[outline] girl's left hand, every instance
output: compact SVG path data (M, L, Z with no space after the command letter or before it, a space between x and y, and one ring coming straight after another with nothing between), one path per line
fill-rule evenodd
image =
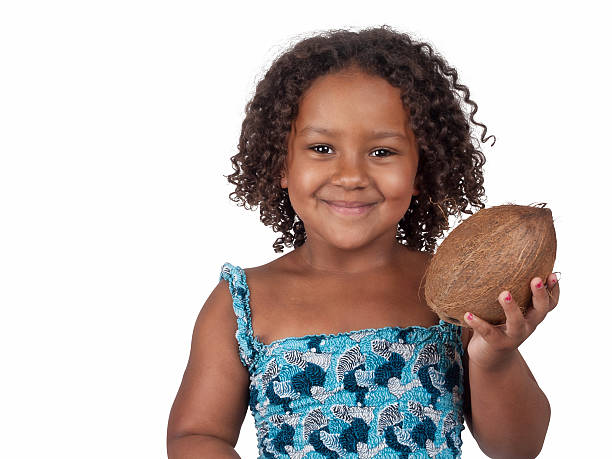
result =
M525 317L508 291L503 291L498 299L506 315L506 323L498 326L494 325L466 311L464 319L472 328L474 333L469 342L467 349L470 362L483 369L494 371L500 369L516 355L516 351L520 344L528 338L547 315L558 303L560 293L556 275L550 274L545 284L537 277L532 279L530 284L533 295L532 297L533 307L529 308ZM552 286L549 295L548 286Z

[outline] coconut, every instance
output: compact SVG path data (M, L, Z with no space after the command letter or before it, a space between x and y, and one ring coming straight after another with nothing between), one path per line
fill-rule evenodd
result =
M431 259L424 274L425 282L424 291L425 299L430 308L443 320L463 326L467 326L463 318L465 313L469 311L494 325L503 324L506 319L504 311L498 300L499 294L508 289L524 315L532 305L531 279L538 276L545 282L552 271L556 254L556 238L551 211L542 204L531 206L506 204L480 210L462 222L447 235Z

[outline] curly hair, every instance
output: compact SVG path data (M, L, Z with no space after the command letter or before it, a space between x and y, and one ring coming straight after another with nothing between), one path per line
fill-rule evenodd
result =
M287 141L292 121L296 118L301 97L316 78L355 66L367 74L381 77L400 90L403 105L409 111L411 128L415 134L419 155L416 179L421 194L414 196L408 209L398 224L396 238L399 243L413 249L434 252L438 238L449 228L448 215L473 214L469 207L485 208L482 166L485 162L478 139L472 136L473 124L483 128L481 139L484 143L493 136L486 137L487 127L473 119L479 107L470 98L469 89L458 82L457 71L432 49L431 44L416 41L406 33L397 32L387 25L375 28L367 28L356 32L342 29L326 31L301 40L275 59L263 78L258 83L252 99L247 103L237 153L231 160L235 173L224 177L237 188L228 197L250 210L259 204L261 221L283 235L273 243L274 252L282 252L284 247L299 247L306 241L306 235L303 223L292 207L287 190L280 186L281 172L284 168L288 149ZM469 117L462 107L471 106Z

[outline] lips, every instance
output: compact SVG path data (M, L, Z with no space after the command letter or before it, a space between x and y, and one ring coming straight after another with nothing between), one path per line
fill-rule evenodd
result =
M353 208L362 207L374 204L376 204L372 202L352 201L327 201L323 201L326 202L337 207Z
M330 209L335 213L339 215L346 216L358 216L367 214L374 208L377 203L370 203L358 201L323 201L326 206Z

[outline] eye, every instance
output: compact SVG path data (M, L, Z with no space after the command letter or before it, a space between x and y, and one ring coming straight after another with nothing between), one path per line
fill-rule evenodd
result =
M309 148L319 153L325 153L324 151L320 151L316 149L330 149L332 148L326 145L316 145L312 147Z
M390 150L385 149L381 148L373 151L376 152L386 152L387 154L383 156L375 156L378 157L386 157L391 156L396 154L396 153Z
M326 153L325 149L331 150L331 147L327 145L316 145L309 148L319 153L325 154ZM382 148L378 148L380 149L374 150L374 152L385 152L384 156L375 155L375 157L386 157L391 156L396 154L396 153L390 150Z

